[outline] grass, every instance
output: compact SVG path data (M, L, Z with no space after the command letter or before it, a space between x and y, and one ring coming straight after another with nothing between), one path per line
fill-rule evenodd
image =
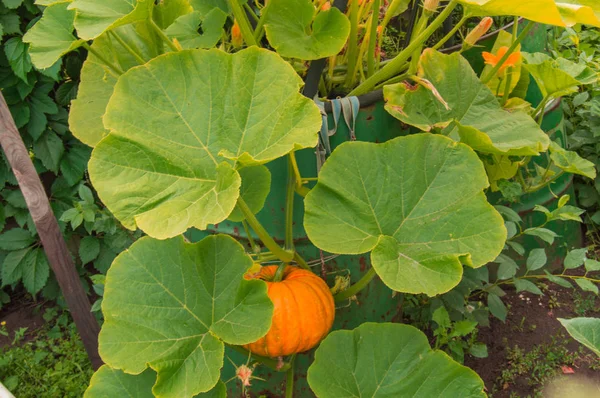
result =
M551 343L538 345L527 352L516 345L511 348L506 340L507 352L506 361L508 365L495 384L490 396L504 389L509 389L520 381L525 380L527 384L535 388L532 397L541 397L543 387L551 380L562 373L561 366L576 367L580 364L587 363L592 370L600 367L600 360L588 350L581 346L577 351L571 351L564 344L570 340L564 333L560 333L553 337Z
M67 313L60 313L55 309L47 309L44 317L47 322L45 327L26 336L29 341L23 342L25 331L21 331L21 335L14 338L11 346L0 349L0 381L17 397L21 398L36 397L53 398L82 397L93 372L82 343L73 324L68 317Z

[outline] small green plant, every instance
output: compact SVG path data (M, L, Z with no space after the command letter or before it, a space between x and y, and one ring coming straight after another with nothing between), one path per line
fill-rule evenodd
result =
M22 338L26 328L21 328L15 335L13 345L0 349L0 380L16 397L31 398L45 397L52 398L77 398L81 397L93 372L84 348L74 326L68 317L68 313L55 309L49 309L45 315L45 319L51 320L43 328L33 332L28 337L29 341L24 343L16 337ZM47 318L48 311L56 315ZM63 319L67 319L67 324L63 324ZM52 333L53 328L58 328Z
M433 332L435 339L435 348L445 350L457 361L463 364L466 353L478 358L486 358L488 355L487 346L483 343L476 342L477 338L477 330L478 322L470 320L464 320L452 322L446 309L442 306L435 310L431 318L435 322L436 326Z

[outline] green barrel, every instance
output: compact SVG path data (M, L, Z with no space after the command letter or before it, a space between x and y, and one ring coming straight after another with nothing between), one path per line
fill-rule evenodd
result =
M352 329L365 322L399 321L400 297L396 295L376 277L360 294L358 302L343 303L336 308L336 316L333 329ZM270 234L279 242L283 243L285 224L285 202L287 174L287 159L279 159L267 165L272 175L271 191L262 210L256 216ZM358 141L384 142L409 132L406 126L385 111L383 101L380 100L373 105L361 108L356 121L355 135ZM358 256L339 256L332 259L329 253L323 253L326 259L325 266L328 284L332 286L336 275L349 275L352 283L357 282L371 266L369 254ZM256 368L254 375L264 380L252 379L251 393L253 397L283 397L285 393L285 374L261 365ZM304 207L301 198L296 196L294 208L294 224L293 228L295 245L299 253L314 266L314 270L319 274L321 267L319 250L310 243L303 228ZM310 397L314 396L308 385L306 378L307 371L313 359L313 351L297 355L295 373L294 396L300 398ZM187 235L191 241L197 241L210 234L219 233L232 235L249 247L244 229L240 223L226 221L210 227L207 231L190 230ZM315 149L306 149L296 153L302 177L316 177L317 173ZM248 358L227 347L222 380L226 381L235 376L235 368L232 362L238 366L247 362ZM332 149L349 140L349 130L341 116L336 134L329 138ZM228 397L242 397L242 389L239 380L233 380L227 384ZM478 58L472 55L470 61L477 67ZM334 123L330 114L329 119L330 128ZM539 30L535 41L539 43Z

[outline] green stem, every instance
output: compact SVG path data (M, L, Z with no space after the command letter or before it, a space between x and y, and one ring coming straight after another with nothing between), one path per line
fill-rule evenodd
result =
M458 0L451 0L442 13L440 13L436 19L413 41L392 60L388 64L349 93L348 96L355 96L364 94L372 90L378 83L391 78L402 70L406 62L411 56L416 49L423 45L426 41L443 23L451 14L458 4Z
M264 26L268 13L270 6L272 3L272 1L270 1L262 8L260 18L256 26L255 30L254 37L257 43L259 43L262 39L264 32Z
M455 35L458 31L471 17L470 15L464 15L461 19L446 36L443 37L438 43L434 45L433 49L436 50L440 49L443 45Z
M310 267L306 261L296 252L294 254L294 260L298 265L301 268L308 270L310 270Z
M149 24L161 39L168 45L171 50L175 52L179 51L179 50L175 44L168 37L152 18L149 19Z
M246 220L242 220L242 225L246 234L251 247L254 253L259 254L261 251L260 247L257 245L252 236L248 224Z
M533 118L538 118L538 114L540 114L538 121L539 125L541 125L543 120L543 117L545 112L545 108L550 100L550 96L546 96L540 103L536 108L533 113Z
M357 54L358 32L359 6L357 0L352 0L350 6L349 18L351 25L347 54L347 64L348 66L346 78L346 86L351 88L354 84L354 79L357 61Z
M87 43L84 42L82 46L92 54L104 64L112 71L117 74L117 77L123 74L125 72L124 71L120 69L120 68L109 61L97 51L93 48Z
M532 193L537 191L547 186L558 179L559 178L564 174L565 174L564 170L561 170L561 171L554 175L552 178L545 182L543 182L537 185L534 185L524 192L526 193Z
M424 9L422 14L419 19L416 25L412 35L411 40L413 40L417 37L426 29L429 19L433 13ZM410 64L409 68L408 73L412 75L416 73L418 66L419 59L423 49L423 42L421 45L414 50L411 56Z
M286 376L286 387L285 398L293 398L294 392L294 378L295 364L296 354L294 354L291 358L289 362L290 363L290 367L287 371Z
M373 6L370 30L369 37L369 41L367 59L367 76L369 77L373 75L375 71L375 65L376 57L375 53L377 41L377 29L379 20L379 16L380 0L373 0Z
M354 296L367 286L370 282L376 275L374 268L370 268L368 272L357 282L345 290L339 293L334 296L334 301L337 302L343 301L350 298Z
M108 30L109 34L113 35L113 36L117 41L122 46L133 56L140 65L144 65L146 62L140 55L123 40L117 32L113 30Z
M252 354L247 350L241 346L225 344L230 348L244 355L245 355L246 359L249 355L251 355L253 359L259 362L273 370L281 372L287 372L290 368L290 363L285 363L282 367L278 368L279 363L277 360L270 358L254 354Z
M248 13L257 24L259 20L259 19L254 12L254 10L250 7L248 3L246 3L248 2L244 3L244 7L247 12L247 15Z
M285 273L285 269L286 269L288 265L285 263L281 263L278 267L275 274L273 278L273 282L281 282Z
M529 21L521 33L508 49L506 53L499 61L496 66L491 69L485 77L482 77L481 81L486 84L496 75L499 70L506 61L528 34L531 29L535 26L535 22Z
M502 106L504 107L508 101L511 89L512 81L512 73L515 67L509 67L507 73L507 78L505 87L503 95ZM517 40L519 21L519 17L514 17L512 37L512 42Z
M237 0L227 0L233 13L235 18L239 24L242 36L248 47L257 45L253 32L247 17L246 13Z
M275 242L255 216L243 199L239 196L237 203L238 207L242 212L246 220L250 226L255 232L266 247L283 262L286 263L290 262L293 258L294 254L283 249Z
M292 163L292 159L291 154L288 158L288 176L286 189L285 220L285 231L284 246L285 250L292 251L294 250L293 233L293 222L294 202L296 182L295 174Z

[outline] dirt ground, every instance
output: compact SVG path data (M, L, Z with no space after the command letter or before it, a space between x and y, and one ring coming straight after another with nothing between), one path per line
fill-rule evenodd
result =
M566 289L549 283L544 296L538 296L526 292L522 293L510 292L503 299L509 308L509 313L505 324L496 318L492 320L489 328L480 328L479 340L487 344L489 356L482 359L467 357L464 364L475 370L484 379L489 395L495 398L551 397L555 395L550 393L552 383L575 382L579 384L591 384L594 395L583 394L586 398L600 397L600 359L589 350L582 347L566 333L557 318L571 318L579 316L600 317L600 300L591 293L583 293L578 289ZM561 394L563 398L579 398L579 396Z

